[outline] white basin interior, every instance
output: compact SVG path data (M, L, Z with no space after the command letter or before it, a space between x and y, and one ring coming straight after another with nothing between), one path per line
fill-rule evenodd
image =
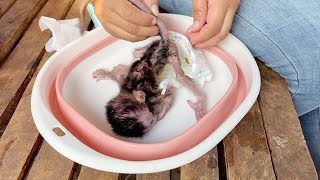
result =
M77 111L84 117L98 128L110 135L120 139L133 142L150 143L164 142L173 138L184 132L196 123L195 114L186 102L188 99L195 100L194 96L185 88L181 87L177 89L173 106L164 118L160 121L142 138L123 138L115 135L106 119L105 112L105 106L107 102L117 95L119 91L119 87L114 81L110 80L101 81L97 82L92 78L91 73L98 68L110 69L118 64L131 64L133 61L132 52L135 47L140 47L147 43L151 42L156 38L151 38L146 41L135 43L119 40L96 53L88 58L73 69L66 79L64 84L63 93L65 100ZM231 84L232 78L231 74L225 63L216 56L208 51L204 51L204 54L211 67L213 73L213 77L211 81L206 83L202 89L205 92L208 102L207 106L208 112L226 92Z
M110 157L97 152L85 145L69 132L51 113L48 102L48 92L60 68L65 62L65 60L70 59L108 35L103 29L96 29L82 38L68 45L63 49L53 55L45 64L40 71L36 79L33 89L31 101L32 114L36 125L39 131L46 141L56 150L63 155L72 160L85 166L105 171L121 173L147 173L163 171L181 166L198 158L207 152L222 140L239 122L250 109L254 103L258 95L260 86L260 77L258 68L254 59L247 48L235 37L231 34L217 45L231 55L242 70L246 80L246 84L247 96L237 109L225 120L223 124L201 143L189 150L171 157L157 160L147 161L130 161L122 160ZM134 47L127 45L122 48L122 41L118 41L113 45L94 55L74 69L65 83L71 86L64 89L64 94L75 109L79 109L79 112L99 128L108 133L107 123L104 117L104 105L108 99L116 93L116 85L111 81L100 82L96 83L91 77L91 72L95 69L99 67L105 68L114 66L118 63L128 63L131 55L129 49ZM214 75L210 85L208 84L210 91L205 87L206 93L213 92L207 107L212 107L225 91L230 81L230 74L224 64L209 53L205 53L206 57L210 59L210 64L213 68ZM181 117L182 123L176 119L175 123L179 125L177 129L172 130L173 124L169 127L163 128L169 120L165 119L157 124L151 132L142 141L146 143L162 141L169 139L177 135L191 126L195 121L194 115L191 110L186 111L193 118L185 118ZM161 14L162 19L169 24L175 24L180 27L184 28L192 24L192 18L184 16L168 14ZM169 118L171 113L181 114L178 109L184 110L189 108L185 102L190 97L188 93L185 89L179 88L176 103L172 110L168 114ZM59 137L51 129L58 127L64 131L66 135ZM112 52L109 48L113 46L121 46L123 53ZM75 88L72 92L80 92L72 94L67 92L70 87ZM87 109L80 109L84 103L92 103L86 105ZM159 131L165 129L166 133L159 136ZM81 79L81 81L72 81L71 77ZM106 89L111 90L114 94L106 93ZM83 87L85 83L90 87ZM214 87L219 84L223 87ZM87 62L88 67L84 68ZM81 93L82 90L87 93ZM183 96L184 93L189 96Z

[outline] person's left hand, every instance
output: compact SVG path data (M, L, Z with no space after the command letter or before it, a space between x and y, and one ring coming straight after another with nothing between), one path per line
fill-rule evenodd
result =
M194 48L204 48L216 45L216 44L227 36L231 28L234 16L237 9L240 3L240 0L193 0L192 4L193 6L193 15L194 20L193 25L188 28L187 32L187 36L192 44Z

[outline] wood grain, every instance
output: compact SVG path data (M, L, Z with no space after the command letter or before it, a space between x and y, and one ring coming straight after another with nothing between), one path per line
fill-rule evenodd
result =
M2 64L4 60L4 59L10 51L16 42L22 34L24 30L29 24L29 23L33 18L39 11L46 2L48 0L17 0L7 12L1 17L0 22L1 26L0 41L0 64Z
M273 168L267 140L258 103L256 102L251 109L247 114L240 122L226 137L223 141L225 153L226 171L227 179L233 180L240 179L261 179L269 180L276 179L275 174Z
M47 142L44 142L32 166L28 175L27 179L34 180L55 179L64 180L68 180L72 175L73 168L74 162L66 158L53 149Z
M207 153L198 159L180 168L180 176L181 180L199 180L197 179L206 180L212 180L219 179L218 163L217 148L215 147Z
M45 142L41 147L39 153L36 157L28 175L28 179L68 179L72 177L73 175L75 165L74 162L66 158L60 154L51 147ZM66 19L76 18L79 17L79 10L82 0L76 0L67 14ZM42 67L43 63L51 56L51 53L45 53L45 54L38 68ZM86 18L84 23L88 24L90 19ZM64 133L60 134L64 136ZM62 132L57 131L60 133Z
M35 153L30 153L34 150L35 151L39 149L39 139L42 139L34 124L30 109L30 97L35 77L34 75L24 92L15 112L12 117L0 140L0 179L12 179L23 178L27 171L34 157ZM12 57L10 63L4 65L5 70L1 69L0 78L0 83L8 85L2 78L8 76L12 78L5 80L13 84L17 81L19 82L19 77L23 79L27 73L26 69L30 70L30 67L25 67L24 61L28 61L24 59L31 51L31 55L39 55L43 48L45 42L35 45L41 37L42 35L38 27L38 18L42 15L58 18L63 18L72 5L73 1L71 0L50 0L44 7L37 18L32 24L30 28L24 37L23 41L19 43L19 47ZM46 54L40 64L35 75L36 75L42 65L51 54ZM1 94L1 101L3 98L7 94ZM4 93L1 85L1 93ZM47 34L47 39L49 38L49 34ZM26 74L21 73L21 71L25 72ZM45 39L43 36L42 41ZM20 86L17 83L16 86ZM31 62L35 62L31 60Z
M136 176L136 180L170 180L170 171L166 171L157 173L141 174L137 174Z
M111 173L97 170L82 166L78 179L79 180L112 180L118 180L119 176L119 174L115 173Z
M26 175L26 166L29 166L32 161L32 156L36 155L31 152L38 148L42 141L40 140L41 138L33 122L33 121L30 109L30 103L31 85L30 88L25 92L23 97L17 108L17 110L9 124L7 129L4 132L0 140L0 179L7 179L5 180L17 179L22 176Z
M267 136L270 150L275 172L278 179L317 179L317 175L303 135L300 123L294 108L290 93L289 92L285 82L279 75L259 62L259 66L262 78L260 95L258 99Z
M0 18L2 17L13 4L16 0L0 0Z
M19 100L31 78L35 69L40 61L44 51L44 46L47 41L50 37L51 32L41 32L38 23L40 16L46 16L51 17L56 19L60 19L65 17L67 12L70 8L74 0L57 0L55 1L48 1L44 7L33 21L30 27L25 34L16 47L11 53L6 61L0 69L0 95L1 99L0 104L0 128L5 124L7 124Z

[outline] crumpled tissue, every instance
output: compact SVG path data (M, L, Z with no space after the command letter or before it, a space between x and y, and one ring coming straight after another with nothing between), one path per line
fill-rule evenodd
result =
M42 16L39 20L39 26L42 32L43 31L48 29L52 32L52 36L45 45L45 48L47 52L58 51L66 45L75 40L81 37L80 25L80 21L79 18L63 20L58 20L48 17ZM87 33L85 30L84 34Z

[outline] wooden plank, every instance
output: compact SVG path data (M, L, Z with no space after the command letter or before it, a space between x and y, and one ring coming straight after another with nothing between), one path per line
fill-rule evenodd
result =
M52 148L45 142L43 146L41 146L39 153L36 157L28 175L28 179L69 179L73 174L75 165L74 162L66 158L57 152ZM70 19L79 17L79 9L83 0L76 0L72 6L65 19ZM42 67L43 63L50 57L52 53L45 53L45 54L38 68ZM90 21L88 16L86 16L85 23L87 26Z
M22 94L31 78L33 73L43 54L44 45L50 37L50 32L41 32L38 24L40 16L46 16L51 17L56 19L60 19L66 16L67 11L71 6L74 0L58 0L48 2L34 20L33 20L31 25L19 43L2 66L0 70L0 95L1 99L0 104L0 129L3 125L7 124Z
M28 175L27 179L34 180L52 179L67 180L72 176L74 162L66 158L53 149L47 142L44 142L32 166Z
M113 173L96 170L88 167L82 166L79 175L78 180L93 180L91 179L98 180L106 180L104 179L111 180L116 180L121 179L122 176L121 175L117 173ZM87 13L86 20L88 26L89 24L89 17ZM130 176L131 177L127 178L125 179L129 179L132 177Z
M179 168L173 169L170 170L170 179L173 180L180 180L180 166Z
M13 4L16 0L0 0L0 18L2 17Z
M115 173L106 172L93 169L83 166L82 166L78 179L79 180L112 180L118 180L119 178L119 174Z
M218 162L217 149L215 146L215 148L211 150L207 153L198 159L180 168L180 176L181 180L199 180L197 179L206 180L210 180L219 179Z
M34 124L30 109L30 96L35 78L32 79L24 92L15 112L12 117L0 140L0 179L16 179L24 177L36 153L29 153L33 150L39 150L39 139L42 139ZM63 18L72 5L73 0L49 0L33 23L24 37L25 39L19 43L20 46L11 60L11 66L7 65L4 67L7 67L5 73L9 73L11 68L12 74L16 73L17 77L23 77L19 70L25 71L25 65L19 66L19 63L23 64L27 60L23 58L31 53L35 59L39 55L43 48L45 42L44 40L49 38L49 34L43 37L38 26L38 20L41 15L57 18ZM12 79L6 79L13 83L15 82L14 74ZM37 72L45 61L43 60L37 70ZM45 59L50 56L50 54L46 54ZM1 94L1 100L5 96ZM3 77L3 72L1 72L0 76ZM40 42L37 40L42 39ZM39 42L40 44L34 45Z
M284 80L276 73L259 62L259 66L262 78L262 82L259 100L260 107L265 128L272 157L273 164L277 179L317 179L317 174L310 155L305 141L303 135L300 123L294 108L289 91Z
M42 139L37 132L37 130L33 122L31 113L30 108L30 100L31 88L26 92L21 100L21 102L17 108L17 113L15 113L7 128L3 134L0 140L0 179L6 179L6 180L22 178L26 174L26 170L32 161L32 157L36 154L37 150L41 144Z
M170 180L170 171L166 171L157 173L141 174L137 174L136 176L136 180Z
M17 0L8 11L4 14L0 20L1 29L0 38L0 64L2 64L5 58L21 35L26 27L27 27L29 23L33 18L36 15L46 2L48 0Z
M258 103L256 102L248 113L223 141L225 153L226 173L227 179L233 180L240 179L265 179L267 180L276 179L275 174L273 169L271 157L263 124L261 114Z

